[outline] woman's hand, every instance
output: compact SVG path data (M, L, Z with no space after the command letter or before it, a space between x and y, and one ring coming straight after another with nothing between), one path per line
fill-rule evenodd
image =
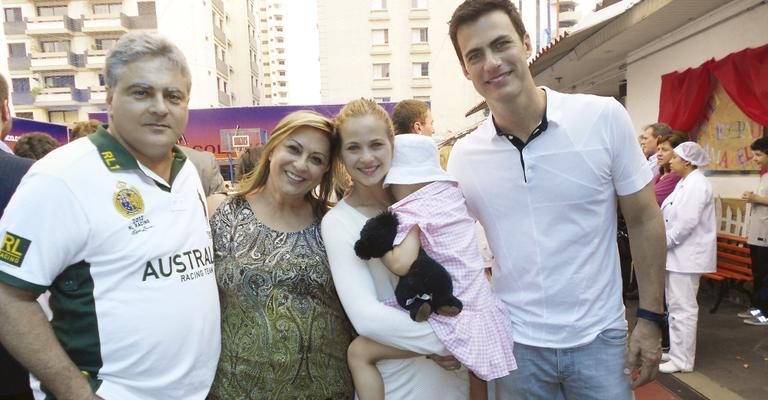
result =
M742 199L750 203L754 202L755 194L753 191L744 191L742 195Z
M444 369L449 371L453 371L457 370L461 367L461 363L454 357L450 355L446 356L442 356L435 354L431 354L426 356L426 358L431 360L437 364Z

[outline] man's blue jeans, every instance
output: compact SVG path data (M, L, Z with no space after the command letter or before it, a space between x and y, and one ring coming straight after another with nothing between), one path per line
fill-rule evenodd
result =
M627 341L627 330L609 329L600 333L593 342L579 347L560 349L541 348L515 343L514 348L518 369L511 372L509 376L495 380L496 399L532 399L551 400L562 399L631 400L633 396L630 387L630 377L623 373Z

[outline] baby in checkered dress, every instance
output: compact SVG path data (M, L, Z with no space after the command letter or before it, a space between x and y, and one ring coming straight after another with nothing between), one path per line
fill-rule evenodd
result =
M475 221L468 214L463 196L455 180L440 168L437 148L432 138L414 134L404 134L395 136L393 161L384 183L389 185L396 202L389 208L397 217L399 223L393 249L380 259L396 275L403 275L402 266L411 266L420 247L448 271L453 281L453 294L463 302L463 309L455 316L433 315L427 320L436 335L455 358L470 371L470 392L485 392L485 381L502 377L517 368L513 352L512 327L504 306L493 294L484 270L484 263L475 233ZM348 359L359 399L383 399L384 387L375 363L384 359L398 359L418 356L418 354L390 347L361 336L355 339L350 346ZM394 300L390 304L397 306Z

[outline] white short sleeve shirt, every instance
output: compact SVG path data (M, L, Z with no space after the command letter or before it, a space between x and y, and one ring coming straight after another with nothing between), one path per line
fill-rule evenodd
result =
M0 282L37 293L50 289L53 331L73 362L86 373L97 394L106 399L205 399L214 376L220 349L219 303L214 270L211 236L202 187L195 169L179 151L175 151L170 184L137 162L104 128L97 133L56 150L34 164L19 186L0 221L0 237L4 238L0 252ZM33 382L36 399L46 398L38 382Z
M590 95L564 94L543 87L547 95L547 129L523 148L522 153L504 137L498 136L490 116L477 130L455 144L448 165L448 172L458 179L470 210L483 226L496 261L493 270L494 293L507 305L512 319L516 342L539 347L564 348L590 343L602 330L613 328L626 329L616 240L617 218L617 197L636 193L651 181L652 174L637 143L632 123L623 107L613 99Z

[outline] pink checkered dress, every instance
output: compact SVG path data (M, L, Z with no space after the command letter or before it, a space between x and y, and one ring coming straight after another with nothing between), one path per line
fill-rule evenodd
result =
M476 239L474 221L468 214L464 199L456 183L450 182L434 182L413 193L390 207L398 217L400 223L394 244L400 244L414 224L421 228L420 238L422 247L431 257L443 265L452 277L454 293L463 303L463 309L455 318L432 314L428 321L435 333L454 357L483 380L489 380L505 376L517 367L513 352L512 329L510 320L502 303L492 294L490 284L485 276L482 256Z

